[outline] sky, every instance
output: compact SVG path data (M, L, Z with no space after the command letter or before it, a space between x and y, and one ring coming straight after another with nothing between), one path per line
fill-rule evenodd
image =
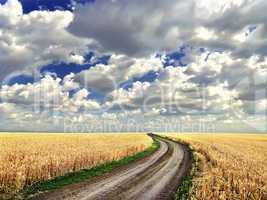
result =
M209 0L145 0L4 0L0 0L0 131L28 131L79 132L111 131L204 132L267 132L267 0L223 0L219 1Z

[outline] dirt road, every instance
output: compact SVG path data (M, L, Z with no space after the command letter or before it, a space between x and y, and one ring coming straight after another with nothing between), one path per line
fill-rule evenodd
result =
M191 165L191 157L187 147L183 145L163 138L156 137L154 138L160 142L160 147L153 155L124 167L115 170L111 173L98 177L96 177L86 182L81 183L68 186L53 192L42 194L32 199L39 200L107 200L128 200L133 199L138 200L173 199L176 191L180 183L182 178L188 171Z

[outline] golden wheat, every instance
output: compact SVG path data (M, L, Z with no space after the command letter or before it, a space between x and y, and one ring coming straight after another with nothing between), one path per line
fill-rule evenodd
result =
M201 199L224 200L228 199L255 200L267 199L267 137L266 135L230 134L168 134L168 136L177 139L184 141L192 145L194 149L198 152L198 156L201 160L199 164L200 169L196 179L193 182L193 192L191 195L190 199Z
M90 168L99 164L113 160L117 160L144 150L152 144L152 139L144 134L60 134L0 134L0 190L7 192L11 190L19 191L25 186L41 180L46 180L70 172L79 170L83 168Z

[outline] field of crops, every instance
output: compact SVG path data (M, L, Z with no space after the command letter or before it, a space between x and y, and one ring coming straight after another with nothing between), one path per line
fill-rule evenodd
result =
M152 139L144 134L67 134L0 134L0 191L4 192L15 191L19 191L25 186L41 180L46 180L70 172L79 170L83 168L90 168L99 164L113 160L117 160L144 150L152 144Z
M193 182L193 191L191 195L191 199L210 199L223 200L227 199L254 200L262 200L267 199L267 135L252 135L218 134L170 134L167 136L184 141L192 145L197 152L200 159L199 166L200 168Z

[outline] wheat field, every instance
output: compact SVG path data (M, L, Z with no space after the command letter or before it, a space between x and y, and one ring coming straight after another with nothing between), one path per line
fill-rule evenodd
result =
M54 177L85 168L91 168L102 163L123 158L144 150L152 144L152 139L144 134L43 134L0 134L0 191L4 192L19 191L26 186L38 181L50 179Z
M189 144L198 152L197 156L199 160L198 165L199 168L195 179L193 179L193 188L190 195L190 199L207 200L233 200L237 199L244 200L267 200L267 135L231 134L168 134L167 136L177 140L181 140Z

